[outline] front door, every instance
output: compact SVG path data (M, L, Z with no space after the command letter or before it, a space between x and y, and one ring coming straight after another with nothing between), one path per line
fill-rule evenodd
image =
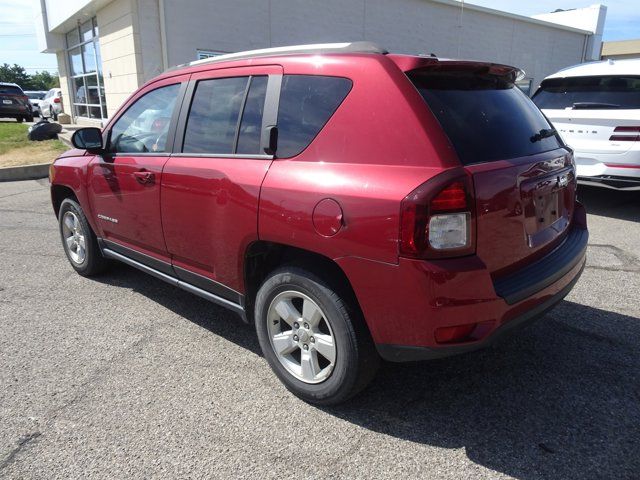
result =
M274 101L267 99L277 99L282 72L279 66L258 67L215 70L192 75L184 102L176 134L176 150L167 163L163 172L161 199L163 228L167 247L177 276L188 282L234 302L241 302L242 277L240 256L251 242L257 239L258 202L261 185L273 158L265 153L262 144L266 125L275 125Z
M100 236L112 248L131 256L131 249L169 262L163 237L160 209L160 190L163 168L169 157L172 147L177 108L186 87L177 78L167 80L149 87L131 99L121 115L105 129L107 140L106 154L95 158L88 166L88 185L89 199L98 224Z

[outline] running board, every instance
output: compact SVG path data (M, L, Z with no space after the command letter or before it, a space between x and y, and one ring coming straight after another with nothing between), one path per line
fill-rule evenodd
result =
M240 305L197 287L191 284L159 271L108 248L102 248L102 254L106 257L116 260L138 269L170 284L217 304L227 308L238 314L244 322L248 322L244 308Z

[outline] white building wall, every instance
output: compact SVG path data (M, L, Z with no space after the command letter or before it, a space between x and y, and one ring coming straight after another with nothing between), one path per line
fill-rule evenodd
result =
M206 0L164 0L166 15L167 56L170 66L196 60L196 49L230 52L273 46L307 43L371 40L396 53L433 53L442 57L457 57L511 64L523 68L535 86L546 76L564 67L581 62L587 36L585 32L558 28L512 15L498 15L485 9L461 8L461 3L442 0L349 0L324 0L320 2L305 0L281 0L269 2L255 2L251 0L221 0L214 2Z

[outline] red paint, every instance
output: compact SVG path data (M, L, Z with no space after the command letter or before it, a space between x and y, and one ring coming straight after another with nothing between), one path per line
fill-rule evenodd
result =
M403 72L439 61L435 59L396 55L338 54L334 55L288 55L195 66L168 72L145 85L117 112L105 130L140 96L156 87L197 79L254 74L307 74L349 77L354 85L349 95L310 145L293 159L262 159L184 156L119 156L114 159L95 157L76 150L62 156L54 163L54 185L65 185L74 190L98 235L216 281L242 293L248 292L244 277L245 253L252 242L263 240L314 252L336 262L350 281L376 343L437 347L435 330L441 327L441 341L483 338L499 326L550 298L579 275L580 264L552 285L511 307L494 292L493 280L533 262L557 246L570 228L586 228L584 213L575 203L575 180L570 156L562 149L532 157L462 167L443 130ZM423 198L436 210L466 208L471 212L471 248L458 258L408 258L400 255L401 203L411 192L426 185ZM571 174L571 182L559 192L554 227L536 218L535 194L552 192L562 174ZM441 62L445 68L478 68L478 62ZM97 214L119 219L117 224L98 219Z

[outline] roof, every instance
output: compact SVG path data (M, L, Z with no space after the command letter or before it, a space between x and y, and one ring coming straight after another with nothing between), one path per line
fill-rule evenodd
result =
M555 78L576 77L589 76L612 75L640 75L640 59L627 59L623 60L608 60L585 63L563 69L545 78Z
M389 52L374 43L363 41L356 42L334 43L312 44L277 47L246 51L227 54L211 57L191 62L173 67L170 70L192 66L204 65L234 60L240 60L253 58L285 55L304 54L354 53L361 53L384 54Z
M636 54L640 55L640 39L631 39L633 40L611 41L603 42L602 47L602 56L617 55L631 55Z
M0 82L0 85L3 86L14 86L20 88L18 84L7 82Z

